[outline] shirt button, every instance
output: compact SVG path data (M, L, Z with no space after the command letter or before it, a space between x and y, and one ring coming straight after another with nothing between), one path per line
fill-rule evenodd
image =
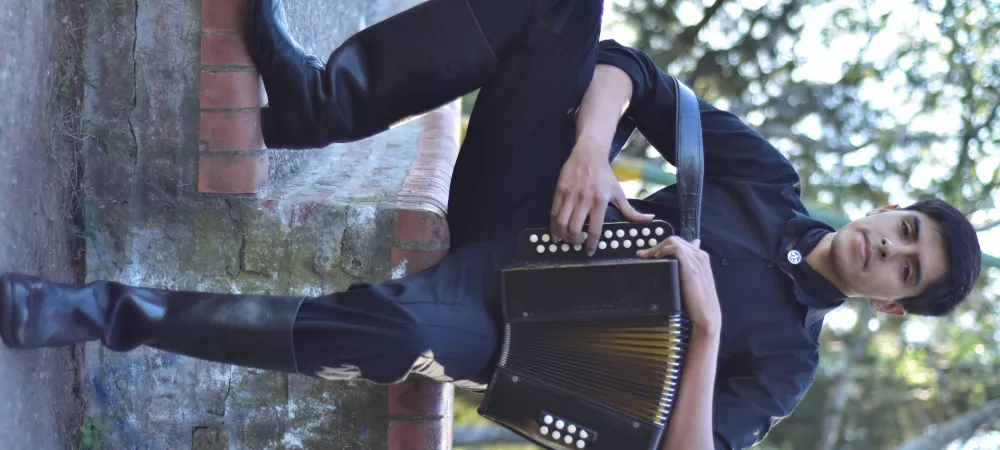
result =
M768 261L767 266L769 267L773 267L774 265L773 261Z
M729 262L727 258L722 258L721 262L723 266L724 265L728 265Z

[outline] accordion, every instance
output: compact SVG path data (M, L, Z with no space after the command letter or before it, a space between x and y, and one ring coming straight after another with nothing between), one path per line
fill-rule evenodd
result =
M596 254L588 257L580 245L553 242L544 229L526 229L519 237L516 262L501 272L504 331L502 352L478 413L547 449L657 449L671 414L688 340L689 325L681 306L678 265L675 259L642 259L635 254L638 249L651 247L674 233L667 222L650 222L605 224Z

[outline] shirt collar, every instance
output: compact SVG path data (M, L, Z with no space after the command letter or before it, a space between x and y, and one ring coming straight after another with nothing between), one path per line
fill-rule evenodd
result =
M844 303L846 295L828 280L812 268L805 260L807 255L816 247L823 237L835 230L828 225L799 212L795 212L795 216L786 224L786 228L782 235L777 250L777 259L780 266L794 280L795 286L794 290L796 299L807 308L804 325L808 327L822 320L826 314Z

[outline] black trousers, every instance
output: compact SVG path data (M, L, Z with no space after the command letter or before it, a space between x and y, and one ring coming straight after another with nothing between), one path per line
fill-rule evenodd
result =
M575 142L576 120L572 110L579 105L594 73L601 23L603 0L566 0L560 17L565 21L538 23L501 57L502 63L493 79L481 88L453 174L448 214L453 250L439 265L401 279L351 286L347 291L310 299L302 306L293 331L299 372L331 379L364 379L378 383L398 382L415 373L443 381L467 381L456 386L476 388L488 382L499 352L502 326L499 301L498 271L512 260L516 234L524 228L548 226L552 201L560 172Z

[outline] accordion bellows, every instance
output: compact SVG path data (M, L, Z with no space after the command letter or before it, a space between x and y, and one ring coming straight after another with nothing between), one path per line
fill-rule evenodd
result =
M510 429L538 445L552 449L655 449L661 440L674 403L688 340L689 325L681 308L677 261L672 259L642 259L634 255L637 249L651 246L671 235L670 225L660 221L643 223L606 223L597 255L588 258L580 246L551 242L544 230L526 230L519 238L518 260L501 274L504 333L502 353L479 414Z

